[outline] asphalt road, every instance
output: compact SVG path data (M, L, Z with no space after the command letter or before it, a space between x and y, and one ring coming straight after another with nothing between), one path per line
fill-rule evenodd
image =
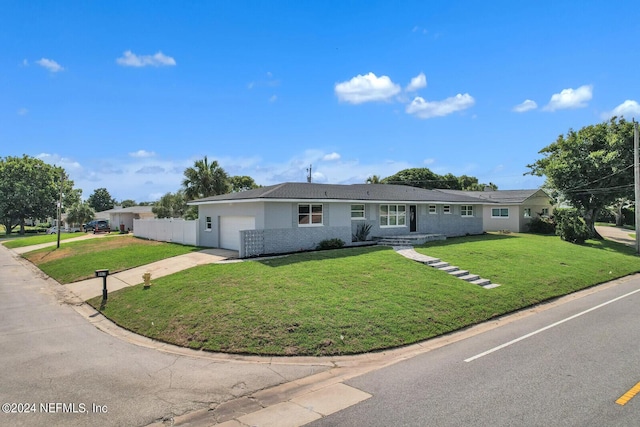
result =
M268 359L259 363L247 363L216 359L206 354L196 357L177 355L135 345L102 332L80 315L69 303L71 299L63 286L48 278L0 244L0 405L0 424L16 426L140 426L200 409L215 408L219 403L328 369L324 366L269 363Z
M348 381L347 384L373 395L370 399L310 424L314 427L339 426L627 426L640 426L640 394L622 405L615 402L640 382L640 276L634 276L587 296L523 318L498 328Z

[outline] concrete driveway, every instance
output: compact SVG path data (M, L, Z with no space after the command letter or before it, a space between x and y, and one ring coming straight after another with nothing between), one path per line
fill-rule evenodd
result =
M625 229L626 228L607 226L597 226L596 230L603 238L631 246L635 246L635 240L629 235L635 232L631 230Z

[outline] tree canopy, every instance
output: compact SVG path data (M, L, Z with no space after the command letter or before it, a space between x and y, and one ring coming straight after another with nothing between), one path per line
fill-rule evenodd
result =
M228 193L230 188L228 175L215 159L210 164L206 155L204 159L195 161L194 166L185 169L184 174L185 177L182 182L187 199L191 200Z
M540 152L544 157L529 165L530 174L547 177L545 185L557 199L566 201L581 212L587 226L593 236L600 237L595 230L595 222L600 211L620 198L631 198L633 193L633 124L621 118L613 117L609 121L594 125L586 126L577 131L570 129L566 136L560 135L555 142L543 148Z
M73 205L68 209L67 214L67 223L74 225L74 224L79 225L86 223L92 220L95 213L93 209L87 202L80 202Z
M188 209L187 202L184 191L180 190L174 194L169 192L162 196L158 202L156 202L152 208L152 212L159 218L181 218L187 213Z
M478 178L466 175L456 176L450 173L443 175L437 174L427 168L410 168L399 171L395 174L380 180L381 183L390 184L406 185L420 188L431 189L451 189L456 190L479 191L483 190L488 186L495 190L497 187L494 183L484 184L479 183ZM368 178L367 182L370 182Z
M239 192L254 189L260 187L255 183L254 179L249 176L231 176L229 179L229 183L231 187L231 192Z
M55 216L61 191L63 193L63 206L67 200L72 201L80 198L77 190L73 190L73 181L68 180L64 170L59 167L50 165L41 160L24 154L23 157L7 157L0 160L0 220L5 227L8 235L15 225L20 225L20 233L24 233L25 219L44 219Z
M98 188L90 195L87 201L89 205L97 212L113 209L116 202L114 198L112 198L110 194L106 188Z

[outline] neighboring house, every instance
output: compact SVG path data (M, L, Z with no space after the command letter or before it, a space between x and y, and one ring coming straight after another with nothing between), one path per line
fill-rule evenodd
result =
M490 202L483 207L483 213L484 231L501 231L506 230L514 232L528 232L528 225L533 218L539 217L550 216L553 210L551 198L541 188L532 190L497 190L475 191L439 190L453 195L463 195L478 198Z
M370 237L406 236L412 234L437 234L452 236L483 233L483 205L493 202L463 194L455 194L400 185L374 184L339 185L308 183L284 183L236 193L232 193L195 200L188 204L198 206L199 213L198 246L238 250L240 257L314 249L322 240L338 238L350 245L359 224L371 224Z
M95 219L108 219L111 229L115 231L132 231L133 229L134 219L149 219L156 218L152 211L152 206L133 206L125 208L117 207L112 209L96 213Z

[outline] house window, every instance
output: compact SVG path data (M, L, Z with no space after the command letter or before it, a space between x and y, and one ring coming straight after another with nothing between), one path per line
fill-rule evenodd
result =
M205 226L205 230L207 231L211 231L212 227L212 218L209 216L206 217Z
M508 218L509 216L509 209L507 208L492 208L492 215L491 213L492 218Z
M472 217L473 215L473 206L471 205L462 205L461 208L461 216Z
M405 226L406 222L406 205L380 205L380 227L398 227Z
M323 204L298 204L298 226L323 226Z
M531 208L524 208L524 217L526 218L530 218L531 216Z
M543 208L541 213L543 217L548 217L549 215L549 209L547 208Z
M443 208L443 212L446 214L450 214L452 213L451 208L451 206L449 205L444 205Z
M429 205L428 210L429 208L429 214L437 214L437 209L436 205Z
M365 218L365 205L363 204L358 204L354 205L351 205L351 219L354 220L364 220Z

